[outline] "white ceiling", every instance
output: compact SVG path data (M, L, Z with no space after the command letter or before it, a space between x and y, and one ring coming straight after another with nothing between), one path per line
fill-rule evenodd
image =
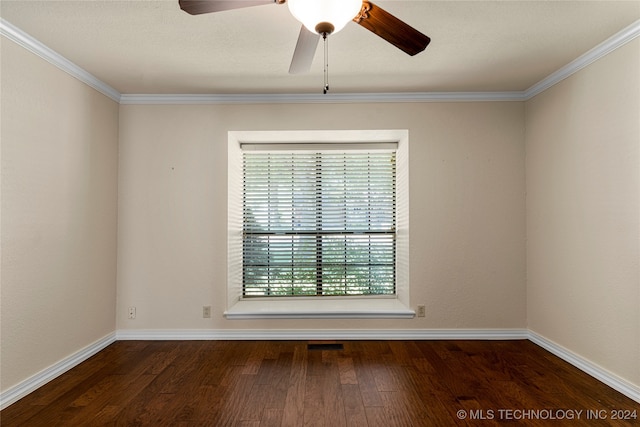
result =
M178 0L91 0L73 1L1 0L0 8L1 17L124 94L229 94L320 93L323 82L322 45L318 47L310 74L290 75L288 71L300 26L290 14L286 5L267 5L196 16L189 15L179 9ZM330 37L329 48L331 93L514 91L525 90L640 18L640 0L616 1L380 1L373 2L432 38L432 42L423 53L411 57L355 23L349 23L345 29Z

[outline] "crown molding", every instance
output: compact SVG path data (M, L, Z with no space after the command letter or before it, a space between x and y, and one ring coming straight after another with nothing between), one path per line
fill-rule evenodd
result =
M307 103L401 103L522 101L528 100L611 52L640 36L640 20L636 21L565 66L523 91L485 92L427 92L381 93L283 94L122 94L110 86L2 18L0 18L0 34L6 37L110 98L124 105L173 105L262 104Z
M310 94L172 94L123 94L119 102L126 105L141 104L169 105L174 104L203 104L207 105L226 104L273 104L296 103L330 104L343 103L414 103L437 102L472 102L495 101L520 101L524 100L522 92L418 92L396 93L354 93Z
M0 17L0 34L45 60L115 101L119 103L121 94L115 89L110 86L69 60L13 25L4 19Z
M629 42L640 36L640 19L631 24L571 62L548 76L539 82L533 85L522 93L524 101L530 99L594 62Z

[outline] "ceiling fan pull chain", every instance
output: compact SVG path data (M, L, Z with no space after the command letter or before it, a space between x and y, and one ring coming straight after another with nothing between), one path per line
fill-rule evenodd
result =
M324 83L323 94L325 94L329 91L329 87L328 64L328 40L327 33L323 33L322 36L323 36L324 52Z

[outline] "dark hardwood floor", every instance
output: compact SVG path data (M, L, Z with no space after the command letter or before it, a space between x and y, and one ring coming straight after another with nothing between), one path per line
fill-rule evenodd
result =
M70 371L0 412L0 422L2 426L271 426L472 426L525 425L540 426L587 425L591 426L640 425L640 405L530 342L523 341L339 341L343 349L309 349L307 341L118 341Z

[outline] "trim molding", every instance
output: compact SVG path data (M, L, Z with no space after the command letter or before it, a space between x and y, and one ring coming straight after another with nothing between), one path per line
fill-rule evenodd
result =
M168 94L122 94L120 103L126 105L169 105L173 104L186 105L252 104L266 104L303 103L326 104L363 103L414 103L437 102L472 102L495 101L524 101L523 92L513 91L515 92L418 92L396 93L370 93L292 94Z
M0 34L57 67L84 83L88 85L106 96L119 103L121 95L117 90L108 85L77 65L10 23L4 19L0 17Z
M592 362L587 360L554 342L530 330L528 332L528 339L551 353L562 359L603 383L632 399L640 403L640 387L630 383Z
M229 320L245 320L268 319L413 319L415 316L415 311L408 309L392 311L390 310L382 311L371 310L365 311L335 311L331 312L327 311L309 312L295 311L281 312L272 312L268 311L258 312L235 310L229 310L224 312L224 317Z
M0 18L0 34L6 37L122 105L205 105L238 104L329 103L401 103L523 101L530 99L620 47L640 36L640 20L638 20L555 72L523 91L487 92L423 92L389 93L301 94L122 94L110 86L2 18Z
M598 45L568 64L532 86L523 92L523 99L528 100L570 76L585 67L603 57L634 39L640 35L640 19L633 23Z
M270 329L252 330L241 329L237 330L203 330L120 330L116 332L117 340L334 340L338 339L355 340L498 340L528 339L528 333L526 329L419 329L359 330L337 329L322 329L274 330Z
M97 341L63 359L51 366L43 370L1 393L0 394L0 410L4 409L8 406L59 376L70 370L116 341L116 333L111 333Z

